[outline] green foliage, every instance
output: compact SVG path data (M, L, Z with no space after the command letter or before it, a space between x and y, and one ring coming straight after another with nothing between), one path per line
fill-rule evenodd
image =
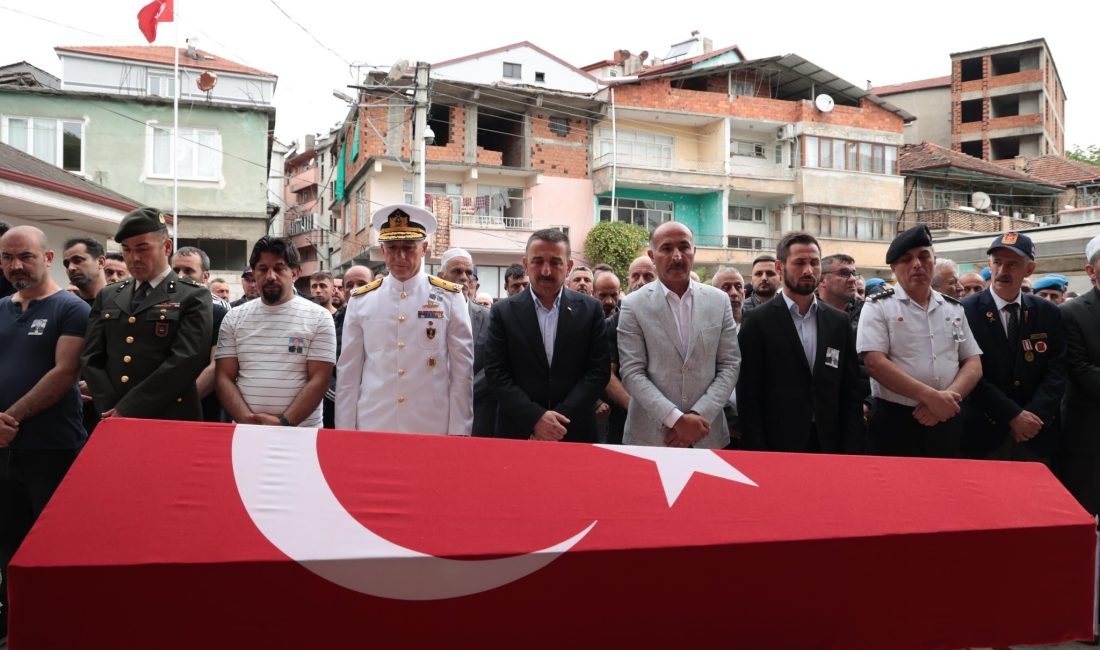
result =
M1100 166L1100 146L1096 145L1091 145L1087 147L1083 148L1078 145L1074 145L1070 151L1066 152L1066 157L1075 160L1082 162Z
M589 232L584 245L584 257L594 264L606 263L610 265L621 280L625 281L630 263L643 252L648 242L649 234L647 230L639 226L625 222L603 222L598 224Z

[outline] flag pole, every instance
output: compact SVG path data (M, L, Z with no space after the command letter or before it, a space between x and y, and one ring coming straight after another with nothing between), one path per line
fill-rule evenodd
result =
M179 104L182 82L179 70L179 20L174 17L178 8L173 2L174 54L174 77L173 116L174 122L171 148L173 185L173 204L172 208L173 222L173 251L178 250L178 237L180 227L178 209L178 154L179 114Z

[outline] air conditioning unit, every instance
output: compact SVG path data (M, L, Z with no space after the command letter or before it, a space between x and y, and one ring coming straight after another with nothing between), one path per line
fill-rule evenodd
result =
M776 133L776 140L792 140L795 136L793 124L787 124L777 128Z

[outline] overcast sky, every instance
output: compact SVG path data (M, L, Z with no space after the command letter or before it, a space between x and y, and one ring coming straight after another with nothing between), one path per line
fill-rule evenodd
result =
M876 86L950 74L950 53L1046 37L1066 91L1067 146L1100 144L1100 87L1094 67L1098 10L1091 2L941 2L741 2L630 3L559 0L555 2L347 2L335 0L177 0L180 45L188 37L197 37L200 48L278 75L276 136L286 143L307 133L322 132L344 117L347 108L330 93L355 81L349 72L349 62L388 66L398 58L435 62L527 39L578 67L609 57L618 48L662 57L672 43L688 39L692 30L700 30L717 48L737 44L749 59L795 53L862 88L869 79ZM52 47L64 45L144 45L135 16L147 0L101 0L97 2L44 2L40 0L0 0L0 64L24 60L60 76L60 65ZM156 45L173 45L174 25L162 24Z

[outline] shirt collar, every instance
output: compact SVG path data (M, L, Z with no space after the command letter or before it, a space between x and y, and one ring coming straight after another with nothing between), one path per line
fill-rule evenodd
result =
M679 296L665 285L658 278L657 282L661 289L666 300L671 294L680 300L684 300L693 295L694 281L689 279L688 287L683 296Z
M1005 301L991 289L989 289L991 295L999 311L1004 309L1007 304L1016 304L1022 306L1022 291L1019 292L1014 300L1010 301Z
M539 297L535 294L531 285L529 285L528 290L534 302L537 309L541 309L545 311L552 311L560 306L560 302L562 298L564 290L564 284L560 289L555 299L553 308L549 309L544 307Z
M793 314L800 318L804 318L804 317L799 310L798 304L786 295L785 291L780 291L779 294L783 297L788 309ZM817 307L817 300L816 295L812 295L812 302L809 309L808 309L805 317L807 317L815 312Z
M898 282L893 286L894 292L894 296L901 300L909 301L913 300L905 291L900 282ZM934 290L930 290L931 297L929 302L931 307L932 303L940 304L944 303L944 299L941 293Z
M150 289L154 289L160 285L171 271L171 266L157 276L153 278L149 281ZM140 285L140 281L138 284Z

